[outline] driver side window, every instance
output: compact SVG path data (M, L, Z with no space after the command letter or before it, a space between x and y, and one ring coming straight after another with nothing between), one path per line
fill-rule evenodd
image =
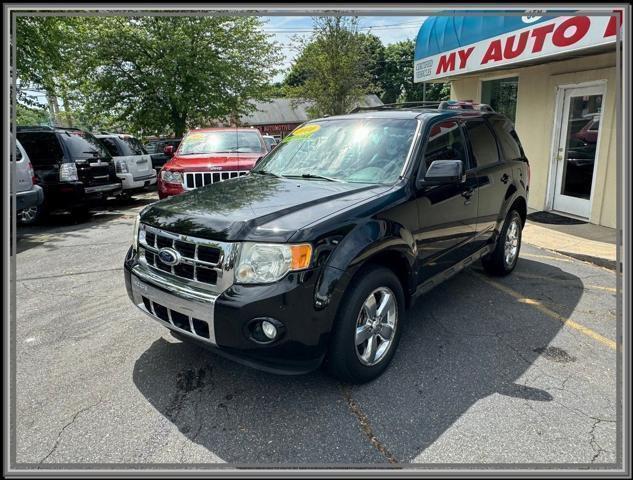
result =
M428 137L423 160L427 170L434 160L461 160L464 164L464 168L467 169L467 164L466 149L460 127L459 122L451 120L437 123L432 126Z

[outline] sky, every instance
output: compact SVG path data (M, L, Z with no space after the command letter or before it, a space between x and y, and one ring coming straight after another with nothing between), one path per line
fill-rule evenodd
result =
M280 46L280 50L285 59L281 62L281 73L277 74L271 81L275 82L283 80L298 52L292 40L295 36L310 37L312 29L312 19L308 16L271 16L262 18L264 25L263 30L272 34L274 39ZM421 16L363 16L359 18L359 31L366 33L370 32L376 35L386 45L408 39L415 40L420 26L427 17Z

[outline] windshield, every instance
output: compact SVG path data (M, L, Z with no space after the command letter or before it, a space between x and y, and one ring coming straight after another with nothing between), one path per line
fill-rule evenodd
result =
M260 140L260 136L257 130L251 131L222 131L192 132L183 139L178 151L178 155L197 154L228 153L258 153L265 150Z
M392 183L396 181L402 172L416 129L417 121L413 119L361 119L328 120L309 123L295 130L280 143L254 170L282 176L319 176L340 181L376 184Z

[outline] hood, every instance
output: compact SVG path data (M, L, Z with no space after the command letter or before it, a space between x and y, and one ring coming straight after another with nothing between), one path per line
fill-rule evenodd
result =
M176 154L165 164L164 168L171 170L184 171L211 171L234 170L250 170L254 165L257 160L266 154L266 152L256 152L254 153L227 153L207 154L185 155L180 156Z
M240 241L244 240L282 242L288 241L293 234L302 228L361 202L371 199L389 190L390 186L329 182L320 180L279 178L257 174L251 174L204 187L151 204L141 214L141 222L176 233L223 241Z

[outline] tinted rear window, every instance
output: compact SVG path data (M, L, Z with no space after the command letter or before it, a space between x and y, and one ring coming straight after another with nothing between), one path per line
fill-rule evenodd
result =
M486 122L482 121L468 121L466 124L466 129L470 142L476 166L480 167L493 164L498 163L499 159L496 140Z
M111 156L109 152L99 140L91 134L87 132L71 130L60 133L60 137L70 151L73 160L87 160L98 157L109 159Z
M118 143L114 138L107 137L105 138L100 138L101 142L104 144L108 151L112 156L121 156L125 155L125 154L120 147Z
M121 140L124 144L125 143L130 152L128 155L142 155L147 153L147 152L136 138L132 137L122 137Z
M507 119L499 117L494 117L489 119L490 122L497 137L503 155L505 160L511 160L523 158L523 151L515 130L511 122Z
M59 142L57 136L54 132L27 132L21 133L17 132L17 137L29 157L31 163L35 166L61 163L63 159L63 151Z

